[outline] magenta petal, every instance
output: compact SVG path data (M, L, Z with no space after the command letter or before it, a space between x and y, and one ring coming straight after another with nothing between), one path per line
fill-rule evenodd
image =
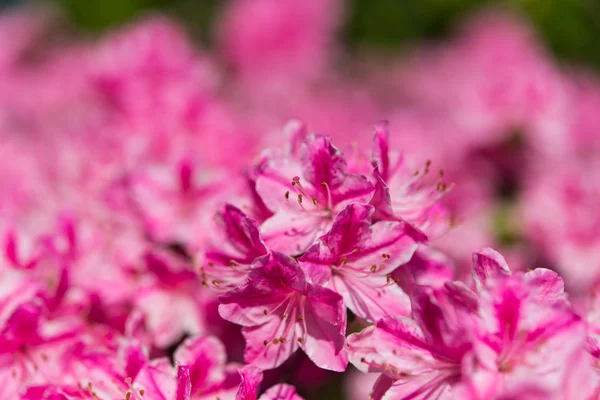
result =
M281 365L298 349L299 345L298 339L299 335L294 321L289 320L294 316L288 316L287 320L280 318L273 318L268 322L262 325L242 328L242 332L246 341L246 346L244 352L244 360L248 363L252 364L263 369L272 369Z
M401 287L392 282L385 276L376 276L376 275L360 278L354 276L338 275L333 276L333 287L337 292L342 294L346 306L354 313L358 316L369 321L373 322L377 321L381 318L394 315L409 315L411 307L410 300L408 296Z
M369 204L375 207L374 220L393 220L397 219L394 215L389 188L381 177L377 173L374 177L375 182L374 184L375 190Z
M194 393L208 391L212 389L223 381L225 377L224 370L226 359L226 354L224 346L216 337L209 336L207 337L196 337L190 338L180 345L175 352L174 357L175 361L183 365L187 365L189 369L189 375L192 387Z
M260 368L253 365L247 365L237 370L241 376L241 381L235 400L256 400L258 391L261 383L263 379L263 374Z
M388 317L379 321L373 335L373 342L377 352L392 364L399 373L415 374L430 371L432 366L436 362L432 354L433 349L428 341L428 339L415 321L405 317Z
M264 222L261 226L261 233L267 245L270 249L292 255L300 254L306 250L315 240L318 236L323 234L329 226L330 222L323 218L323 215L317 212L278 212Z
M505 275L510 275L511 273L510 269L502 255L490 248L485 248L473 253L472 259L473 265L473 279L478 290L481 291L488 279L493 279Z
M349 360L356 368L362 372L367 373L383 372L386 361L384 357L377 352L373 339L375 327L376 326L372 325L367 327L360 332L349 335L347 339Z
M343 153L332 145L330 141L327 137L320 135L311 135L306 139L301 148L300 154L303 171L303 177L315 187L319 187L323 183L327 185L332 189L337 188L344 180L346 174L347 166Z
M185 399L186 393L188 400L190 395L190 388L189 371L186 367L180 366L176 373L168 360L164 358L155 360L143 367L138 374L133 384L135 391L139 393L140 390L144 390L148 397L152 396L157 399L176 399L174 400Z
M301 346L310 359L318 366L322 368L340 372L345 370L348 362L345 346L346 314L341 296L330 290L316 286L312 286L304 310L304 317L302 325L305 336Z
M221 215L225 224L225 228L229 241L242 253L255 257L266 254L267 250L263 241L260 236L257 222L252 219L247 217L243 212L234 206L227 204Z
M384 180L387 179L389 171L389 121L380 121L374 125L374 134L372 147L373 161L376 165L381 176Z
M566 294L564 291L564 281L557 273L551 270L543 268L538 268L524 274L524 280L532 289L537 300L541 302L550 304L560 302L566 302Z
M191 392L191 384L190 380L189 367L181 365L177 367L177 386L175 400L190 400Z
M374 210L373 207L366 204L354 203L344 208L336 217L331 229L324 240L331 253L339 257L344 254L352 253L359 244L368 238L370 232L371 216Z
M345 178L341 185L331 191L332 202L336 210L340 210L352 203L364 203L368 204L371 200L375 192L375 187L372 183L368 181L366 177L362 175L358 175L348 174Z

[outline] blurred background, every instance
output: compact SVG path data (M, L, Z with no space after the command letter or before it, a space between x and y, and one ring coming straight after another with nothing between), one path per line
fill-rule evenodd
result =
M600 282L600 84L600 2L593 0L344 0L231 0L49 0L45 2L2 0L6 18L0 21L0 41L5 50L0 56L0 137L11 145L0 149L0 159L18 161L0 163L0 183L9 189L0 194L1 228L13 222L31 238L54 227L54 217L66 210L91 230L113 224L117 236L131 233L131 243L146 245L147 239L188 255L203 244L202 232L217 202L238 197L237 188L225 191L222 182L252 163L263 148L286 145L281 129L290 118L305 120L310 131L326 132L349 155L369 148L373 122L389 119L393 148L404 149L417 171L432 160L431 184L442 178L453 190L434 198L444 204L439 219L451 226L426 227L432 246L419 256L424 264L452 264L452 278L467 278L472 250L488 245L502 251L514 271L543 266L560 271L575 304ZM297 355L282 367L267 374L264 386L283 381L294 383L307 399L367 399L374 377L331 373L315 368L305 356ZM191 160L208 180L217 178L218 196L182 206L145 189L160 167L175 182L173 171ZM107 311L114 305L136 303L134 286L120 285L117 296L90 285L83 269L72 281L94 294ZM106 277L121 282L123 258L150 276L122 240L111 253L112 240L98 256L118 275ZM215 333L212 320L209 332L217 334L226 343L231 360L240 361L239 331L228 325ZM195 333L175 320L170 336L155 343L162 351L171 351L181 338ZM128 209L115 187L127 192L135 201L135 213ZM152 305L135 304L150 319ZM117 324L118 328L132 308L127 308ZM197 304L195 285L188 295ZM25 6L31 13L12 12ZM203 308L198 319L209 319ZM85 265L95 272L95 261Z
M531 22L547 46L561 59L579 61L600 68L600 49L597 45L597 39L600 34L600 3L592 0L568 0L554 1L532 0L365 0L347 0L346 5L347 13L341 35L345 44L351 48L364 47L396 52L417 40L445 37L465 17L484 7L498 6L512 10ZM72 28L96 34L151 12L162 12L180 21L194 38L208 45L213 39L210 33L216 15L228 0L44 0L57 6L64 12L68 22ZM0 4L5 7L29 2L21 0L1 0Z

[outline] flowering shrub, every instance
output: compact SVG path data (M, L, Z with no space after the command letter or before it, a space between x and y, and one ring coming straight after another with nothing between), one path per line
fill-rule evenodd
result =
M599 399L600 322L597 296L600 277L600 215L597 164L600 159L600 86L587 74L557 67L518 21L503 15L480 15L449 43L423 49L383 65L371 61L353 65L364 79L335 71L335 34L343 9L341 1L238 1L229 3L217 28L217 48L213 51L196 50L176 24L155 16L94 41L47 39L53 23L36 10L18 10L0 16L0 172L0 399L291 400L317 397L321 388L346 382L348 398L397 399Z

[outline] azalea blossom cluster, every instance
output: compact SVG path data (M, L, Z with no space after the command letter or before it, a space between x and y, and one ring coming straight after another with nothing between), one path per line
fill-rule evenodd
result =
M600 161L600 87L589 74L557 66L536 43L533 35L514 18L496 14L479 15L451 42L422 48L399 60L351 62L351 71L339 72L339 61L349 59L335 39L345 7L339 0L233 0L223 8L215 28L215 49L196 49L177 25L161 17L148 18L94 40L65 37L57 33L61 18L48 9L16 10L0 15L0 323L0 399L45 400L103 399L150 400L310 400L324 385L344 386L350 399L595 399L600 397L600 302L595 288L600 276L600 182L595 165Z

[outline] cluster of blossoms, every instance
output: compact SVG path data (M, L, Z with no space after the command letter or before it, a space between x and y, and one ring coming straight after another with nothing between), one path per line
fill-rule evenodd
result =
M595 167L600 161L600 86L587 74L557 68L536 44L530 32L509 16L481 15L450 43L427 48L398 61L354 63L350 71L336 73L335 60L344 57L334 38L344 10L341 0L232 0L224 8L217 25L215 50L203 52L194 48L176 25L159 17L150 18L94 41L70 41L52 32L61 19L48 9L17 10L0 15L0 342L0 399L43 400L108 399L145 400L309 400L326 384L345 385L350 399L600 399L600 276L600 184Z

